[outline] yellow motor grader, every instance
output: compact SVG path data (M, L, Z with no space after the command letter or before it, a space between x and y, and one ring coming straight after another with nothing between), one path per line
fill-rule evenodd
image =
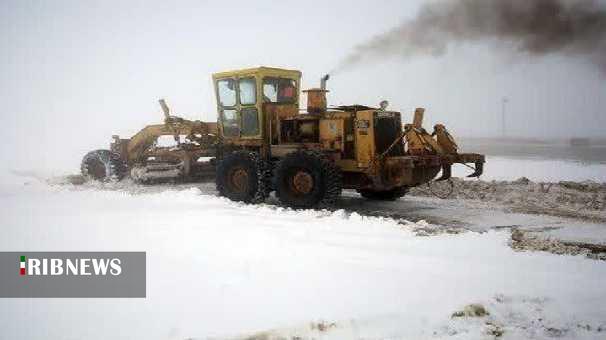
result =
M459 153L457 143L442 124L435 125L431 134L422 127L424 109L416 108L410 123L402 125L402 114L388 109L386 100L377 107L358 105L328 107L326 100L328 74L322 78L319 87L303 91L307 96L306 111L299 108L301 75L299 71L265 67L248 69L217 73L213 77L218 113L217 123L191 121L172 116L164 100L159 101L165 114L164 124L150 125L128 140L115 136L109 150L98 150L91 152L84 157L81 168L84 177L100 180L120 179L128 175L137 181L146 182L170 179L195 181L214 176L219 194L233 200L254 203L263 202L273 190L281 203L290 207L305 208L332 204L340 195L343 189L356 189L365 199L392 200L402 197L409 188L432 181L442 170L441 181L450 178L452 165L456 163L473 163L475 171L468 177L478 177L483 173L484 155L469 153ZM157 146L159 136L173 136L177 145L170 147Z

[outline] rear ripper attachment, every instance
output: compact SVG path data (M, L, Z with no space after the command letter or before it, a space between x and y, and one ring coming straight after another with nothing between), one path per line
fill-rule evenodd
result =
M466 177L478 177L482 175L485 159L484 155L472 153L458 153L458 146L452 136L443 124L436 124L431 135L422 127L422 123L424 115L425 109L421 108L417 108L414 113L412 124L406 124L404 130L404 134L409 154L426 158L435 155L440 156L440 163L442 171L442 176L436 180L441 181L449 179L452 174L452 164L459 163L471 167L468 163L474 163L473 172Z
M136 181L146 183L170 180L190 181L215 180L219 194L233 200L248 203L262 203L273 190L281 204L295 208L306 208L330 205L338 199L343 189L353 189L369 200L395 200L405 195L409 188L432 181L441 172L440 180L450 179L452 164L461 163L474 168L470 177L479 177L483 172L484 155L459 152L457 144L444 126L438 123L430 135L422 126L424 109L416 109L411 122L402 126L403 115L399 112L388 110L388 101L381 101L378 107L355 105L328 107L326 99L328 75L322 78L319 87L300 91L301 75L300 71L266 67L215 73L213 77L218 116L217 123L193 121L170 115L170 111L164 100L159 101L165 118L163 124L149 125L127 140L116 136L109 150L98 150L88 154L83 161L82 174L94 180L118 180L129 176ZM164 135L175 140L171 147L160 146L157 140ZM307 96L306 109L300 109L301 91Z

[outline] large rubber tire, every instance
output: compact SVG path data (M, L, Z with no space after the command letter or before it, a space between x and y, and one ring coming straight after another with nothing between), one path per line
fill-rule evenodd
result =
M276 191L276 195L282 204L295 208L310 208L318 206L329 206L333 204L341 194L342 188L342 178L340 169L331 161L322 154L318 152L310 151L296 151L285 156L278 164L275 171L275 181L274 186Z
M248 203L261 203L269 196L271 180L271 170L266 162L262 160L256 152L242 151L237 151L229 154L218 163L216 174L216 187L220 195L228 198L234 201L238 201Z
M364 190L358 190L358 193L365 198L371 200L390 201L394 201L404 196L408 191L408 187L398 187L393 189L385 191L377 191L362 189Z
M117 181L122 179L127 173L127 167L118 154L109 150L95 150L86 154L83 159L81 165L81 172L84 177L90 180L94 180L106 182L109 181Z

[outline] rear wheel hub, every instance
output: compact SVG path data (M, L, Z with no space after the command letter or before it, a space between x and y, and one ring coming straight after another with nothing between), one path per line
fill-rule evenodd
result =
M240 193L245 192L248 188L248 180L249 182L248 174L245 169L241 168L237 168L230 172L229 179L229 183L233 190Z
M308 173L304 171L299 171L295 173L292 179L292 188L295 193L300 194L307 194L312 191L314 185L314 181L312 176Z

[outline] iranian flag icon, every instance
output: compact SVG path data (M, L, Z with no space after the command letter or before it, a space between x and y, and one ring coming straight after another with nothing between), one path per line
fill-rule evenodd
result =
M20 256L20 275L24 276L25 274L26 276L25 261L26 260L25 256Z

